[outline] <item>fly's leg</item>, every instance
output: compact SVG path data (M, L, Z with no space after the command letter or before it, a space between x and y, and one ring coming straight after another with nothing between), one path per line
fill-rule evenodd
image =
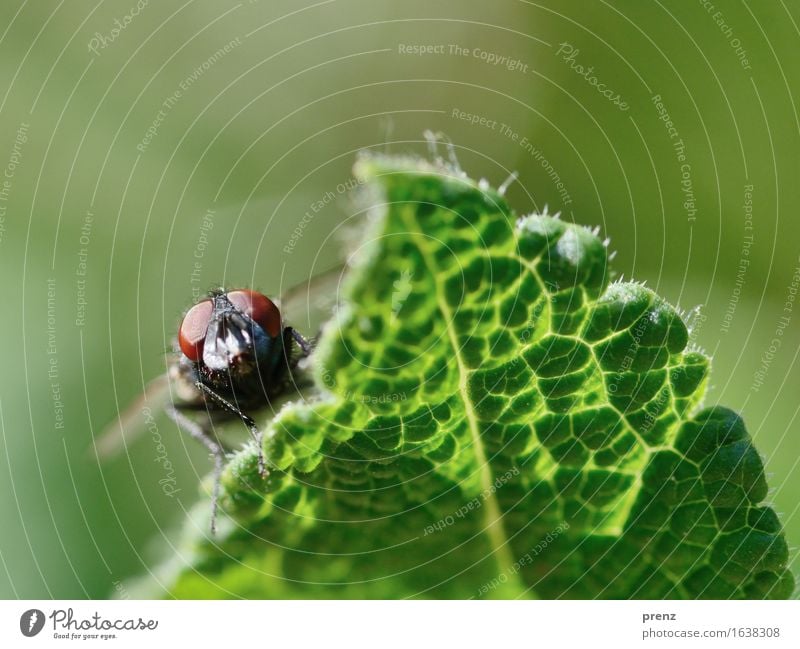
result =
M257 447L259 473L263 479L267 474L263 452L262 443L262 434L252 418L245 414L242 410L207 386L200 381L196 381L195 385L204 395L212 400L220 407L228 412L233 414L240 418L243 423L247 426L254 441Z
M175 422L179 429L188 434L206 447L214 458L211 522L211 531L212 535L216 533L216 523L221 482L221 478L225 456L224 449L213 436L209 430L191 419L170 405L165 410L166 415Z
M291 327L286 327L284 332L289 334L294 341L299 345L304 357L309 356L312 352L314 347L312 342L304 337L295 329Z
M283 362L276 365L271 375L265 381L271 387L270 394L277 397L312 386L314 381L307 367L303 362L309 358L315 347L315 341L307 339L293 328L288 326L283 328L282 340Z

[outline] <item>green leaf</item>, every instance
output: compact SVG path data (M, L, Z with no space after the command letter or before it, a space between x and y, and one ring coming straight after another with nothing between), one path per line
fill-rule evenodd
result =
M687 347L690 335L680 313L640 283L609 283L607 248L591 230L546 215L514 216L499 193L443 165L396 157L363 157L355 173L375 190L359 263L349 271L337 315L326 326L313 360L320 397L286 405L266 427L265 452L271 469L268 480L259 480L253 447L237 453L225 472L223 505L229 516L215 538L208 538L205 519L186 527L186 551L164 571L168 592L175 597L309 597L782 598L791 595L795 581L787 568L788 549L776 513L761 502L768 496L762 463L737 413L717 406L696 412L705 389L710 360Z

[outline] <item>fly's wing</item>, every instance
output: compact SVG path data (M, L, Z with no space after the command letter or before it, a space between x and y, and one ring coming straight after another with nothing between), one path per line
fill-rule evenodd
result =
M89 451L94 450L100 459L105 460L115 457L123 451L147 430L149 418L161 412L171 402L170 379L168 374L163 374L149 382L145 387L144 391L122 410L117 418L94 440L94 446Z
M342 264L298 284L284 292L280 297L279 304L283 319L290 325L308 337L315 337L323 324L330 318L340 301L341 285L346 265Z

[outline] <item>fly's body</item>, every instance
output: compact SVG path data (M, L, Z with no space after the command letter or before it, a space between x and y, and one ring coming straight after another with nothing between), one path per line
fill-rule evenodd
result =
M99 454L110 455L116 448L126 422L155 398L164 399L164 411L182 430L203 444L214 458L214 479L211 526L215 530L217 505L221 475L227 450L214 430L214 421L237 418L245 424L257 446L260 473L264 478L267 474L261 443L261 433L250 413L261 409L291 390L296 380L293 371L300 360L311 353L311 344L291 327L285 326L278 306L263 294L248 289L224 290L214 291L187 311L179 327L175 361L171 364L167 374L151 382L138 402L128 409L129 413L120 416L119 425L98 441Z
M212 499L212 532L215 526L219 484L225 453L221 443L211 429L186 416L182 411L199 405L238 417L248 428L257 446L259 468L262 478L267 474L263 454L260 431L248 411L268 405L271 398L285 391L287 378L296 361L292 346L297 345L304 356L311 352L309 343L291 327L284 327L279 309L269 298L255 291L240 289L231 291L213 291L208 298L192 306L184 317L178 332L178 342L181 354L176 373L181 380L192 385L197 391L196 398L167 408L166 412L181 428L206 446L215 458L215 478Z

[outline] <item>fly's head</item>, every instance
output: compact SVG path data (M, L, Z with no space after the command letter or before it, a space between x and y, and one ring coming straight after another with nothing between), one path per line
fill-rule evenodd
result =
M212 375L227 376L232 384L268 375L273 372L283 355L281 342L282 324L280 310L270 299L258 292L245 289L226 291L215 291L206 299L194 305L185 315L179 330L179 344L183 355L200 369L200 375Z

